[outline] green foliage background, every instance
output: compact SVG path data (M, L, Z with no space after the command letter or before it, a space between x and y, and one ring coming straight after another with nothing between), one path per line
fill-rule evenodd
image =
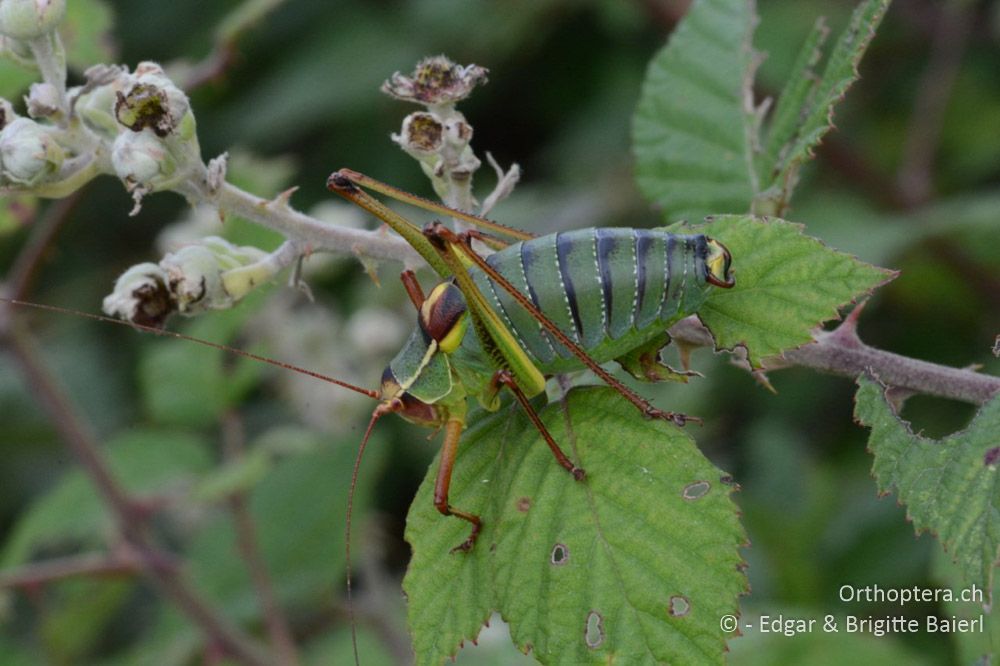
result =
M461 107L476 131L473 147L524 167L525 181L495 214L505 222L539 233L594 224L651 226L660 222L632 185L629 128L646 65L683 9L683 3L609 0L539 0L517 3L456 0L361 3L291 0L238 43L239 58L223 80L191 96L205 157L236 149L269 160L233 173L264 197L294 183L301 187L292 202L305 209L327 199L325 176L345 165L418 193L431 194L416 165L387 139L409 108L376 92L386 76L436 52L491 68L491 81ZM244 574L234 563L232 537L223 505L206 503L232 488L251 488L261 543L310 663L329 663L350 653L343 610L343 516L348 466L366 421L364 402L338 403L334 419L303 418L305 408L336 388L289 389L271 373L75 318L33 314L28 318L48 360L130 486L158 496L185 497L165 531L188 556L199 588L235 618L254 624L259 614ZM945 4L946 10L974 13L936 146L930 196L915 203L897 183L941 5L920 0L897 0L861 66L862 77L836 112L836 129L804 171L788 216L837 249L902 272L902 277L878 292L862 318L861 335L869 344L927 360L959 366L982 362L995 375L1000 365L987 351L1000 327L1000 138L995 123L1000 114L1000 8L990 2ZM688 385L642 389L661 405L701 416L707 424L692 434L705 454L743 486L736 496L752 546L744 551L753 595L743 599L743 615L895 614L897 608L838 602L840 585L958 586L931 534L916 537L893 497L878 499L864 430L852 423L854 383L795 368L772 374L773 396L722 358L700 351L693 366L707 376ZM56 584L33 596L0 592L0 663L188 663L197 657L200 635L135 579ZM5 565L103 548L109 520L7 357L0 357L0 561ZM317 324L304 302L274 313L261 301L199 326L198 335L248 346L374 386L394 347L360 348L349 334L352 320L374 303L397 314L405 330L413 320L392 266L382 267L378 290L355 262L333 262L309 281L332 317ZM361 623L366 663L394 660L390 638L402 632L404 606L397 593L409 551L402 538L406 510L435 450L424 432L388 418L380 424L361 478L355 549L364 578L379 594L383 623ZM150 196L138 218L127 218L131 203L119 184L107 178L87 187L37 276L31 299L94 311L119 271L153 257L152 237L186 209L178 196ZM69 0L80 11L78 35L101 34L100 41L80 39L82 62L198 59L207 53L217 24L236 3ZM962 640L946 641L920 634L899 638L748 637L730 642L733 663L793 661L824 652L836 663L880 657L948 664L977 653ZM846 23L851 3L760 1L755 46L769 54L758 72L758 93L779 91L818 15L826 14L834 34ZM973 408L919 396L909 399L901 415L927 436L939 438L964 426ZM232 409L242 415L253 453L240 467L220 467L220 417ZM458 661L509 663L511 646L501 629ZM28 233L14 217L0 220L0 264L6 270ZM0 62L0 94L14 100L30 76ZM902 611L916 617L962 610L917 604ZM257 232L229 225L243 243ZM492 182L484 169L477 180L484 194Z

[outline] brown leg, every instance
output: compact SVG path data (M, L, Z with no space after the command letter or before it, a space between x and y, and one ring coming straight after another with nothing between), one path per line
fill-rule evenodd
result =
M492 381L495 385L507 387L511 390L533 424L545 440L559 464L573 475L574 479L581 480L585 477L585 471L581 468L576 466L564 453L544 425L528 399L518 386L508 370L498 370L493 376Z
M482 522L479 516L456 509L450 505L448 500L449 488L459 442L464 423L458 420L449 420L445 427L445 439L442 449L439 467L434 490L434 505L440 513L447 516L451 515L472 523L472 530L468 538L462 543L451 550L452 554L457 551L468 552L472 549L482 526Z
M425 296L413 270L405 270L400 274L400 278L411 301L419 312L425 300Z

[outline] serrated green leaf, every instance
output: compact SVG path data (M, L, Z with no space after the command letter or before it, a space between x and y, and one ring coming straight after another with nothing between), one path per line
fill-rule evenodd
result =
M781 150L793 140L801 128L801 123L804 118L803 110L811 104L820 80L814 69L823 56L822 48L829 33L824 17L820 17L805 41L793 66L792 71L781 92L769 121L769 125L763 145L763 151L759 158L759 163L762 167L759 176L762 182L767 183L774 177L773 170L778 161Z
M997 468L1000 463L1000 396L995 397L982 407L965 430L939 440L929 439L912 433L907 423L900 420L884 396L883 387L871 378L861 377L856 397L855 417L858 422L870 428L869 449L874 455L873 471L880 493L894 492L907 509L907 514L918 533L927 530L936 535L952 559L958 564L967 583L973 583L984 589L992 589L993 571L1000 558L1000 479Z
M761 140L760 124L763 108L752 107L752 86L756 61L750 41L757 18L751 0L697 0L685 16L666 45L651 61L634 119L633 138L638 188L648 199L665 209L665 220L698 219L712 213L781 212L787 204L801 167L831 126L833 109L858 77L857 67L891 0L867 0L859 5L831 54L820 77L814 70L821 57L827 29L820 19L807 38Z
M698 316L711 331L719 347L729 349L741 344L747 348L749 360L755 367L760 367L761 359L812 341L811 331L824 321L837 317L838 308L859 298L892 277L894 273L860 261L849 255L833 250L817 240L803 234L802 226L778 219L757 218L752 216L718 216L696 229L724 243L732 254L736 287L726 290L713 290Z
M867 0L858 5L849 24L841 35L812 94L803 95L798 129L793 139L784 145L774 166L770 183L779 192L775 197L778 202L774 210L781 212L787 203L801 166L812 156L812 152L822 138L833 126L833 109L844 97L848 89L859 77L858 66L880 23L891 0ZM787 126L783 123L772 125L772 132L778 131L783 136L787 131ZM774 137L776 143L779 136Z
M544 663L670 662L677 663L722 663L726 636L718 629L719 616L737 611L737 597L747 589L738 550L745 540L725 476L700 453L687 433L667 424L642 419L631 405L607 388L573 389L564 400L541 409L542 420L570 457L587 469L587 479L579 483L555 462L547 447L520 411L507 409L475 419L465 434L451 485L451 505L482 515L484 530L471 554L448 554L468 533L468 523L436 513L432 500L436 463L422 485L409 514L406 535L415 550L404 585L409 601L409 620L419 663L439 663L455 652L463 640L473 640L493 608L507 620L515 643Z
M744 108L744 92L752 80L752 61L750 43L754 18L752 4L747 0L697 0L679 24L667 44L651 61L634 118L633 140L638 188L647 198L663 208L667 219L699 219L711 213L749 211L754 192L749 143L752 123Z
M2 567L8 568L28 561L36 550L48 546L65 543L86 543L100 545L100 541L112 529L113 517L100 500L89 478L80 470L74 470L66 475L22 516L4 545ZM205 443L192 435L149 430L126 432L108 443L106 449L108 463L116 479L127 489L140 495L149 494L208 469L209 463Z

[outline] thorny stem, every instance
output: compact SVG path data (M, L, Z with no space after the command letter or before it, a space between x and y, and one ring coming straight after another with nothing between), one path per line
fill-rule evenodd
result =
M235 523L239 552L246 565L262 608L265 623L275 655L275 663L285 666L295 666L300 662L286 617L276 598L272 581L258 545L256 526L250 510L247 494L240 492L231 496L228 501ZM245 456L245 434L241 418L236 412L229 412L223 416L222 426L224 453L228 462L236 463Z
M187 183L179 191L193 201L209 201L222 212L239 216L280 232L289 238L306 244L309 251L348 254L379 260L398 261L409 267L423 265L419 256L402 238L386 235L377 231L366 231L331 225L304 214L290 207L284 197L268 200L255 196L227 182L223 182L213 194L207 188Z
M835 330L815 333L813 342L785 352L781 356L764 359L764 371L771 371L793 366L806 367L832 374L854 378L870 369L885 383L893 387L979 405L1000 394L1000 378L910 358L872 347L862 342L856 332L857 318L861 308L857 307ZM708 330L693 316L678 322L668 331L675 341L692 346L714 346L714 342Z

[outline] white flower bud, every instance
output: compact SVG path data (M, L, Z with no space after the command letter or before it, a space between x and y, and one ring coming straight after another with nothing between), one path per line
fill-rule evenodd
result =
M177 167L176 161L162 141L149 129L138 132L121 132L114 141L111 158L116 173L125 183L127 188L131 190L140 187L147 192L171 185L171 177L176 173Z
M132 267L118 278L113 292L104 299L102 308L105 313L138 324L157 327L162 326L168 316L176 310L176 305L167 287L168 278L166 272L157 265L147 262Z
M33 186L57 171L62 164L65 155L63 150L48 131L36 122L26 118L15 118L12 122L8 123L0 134L0 159L2 176L12 182L28 186Z
M168 276L170 285L180 313L189 315L209 309L224 309L232 306L232 301L222 288L221 273L216 256L211 250L201 245L189 245L165 256L161 263Z
M200 244L185 246L176 252L166 255L160 264L169 277L169 284L180 314L191 315L210 309L228 309L254 289L273 277L278 269L267 261L267 253L250 246L236 246L219 237L206 237Z
M36 82L31 84L28 95L25 99L28 115L33 118L40 118L52 116L60 110L60 99L58 90L52 84Z
M1 0L0 5L0 33L18 40L31 40L42 36L53 31L64 17L66 10L66 0Z

